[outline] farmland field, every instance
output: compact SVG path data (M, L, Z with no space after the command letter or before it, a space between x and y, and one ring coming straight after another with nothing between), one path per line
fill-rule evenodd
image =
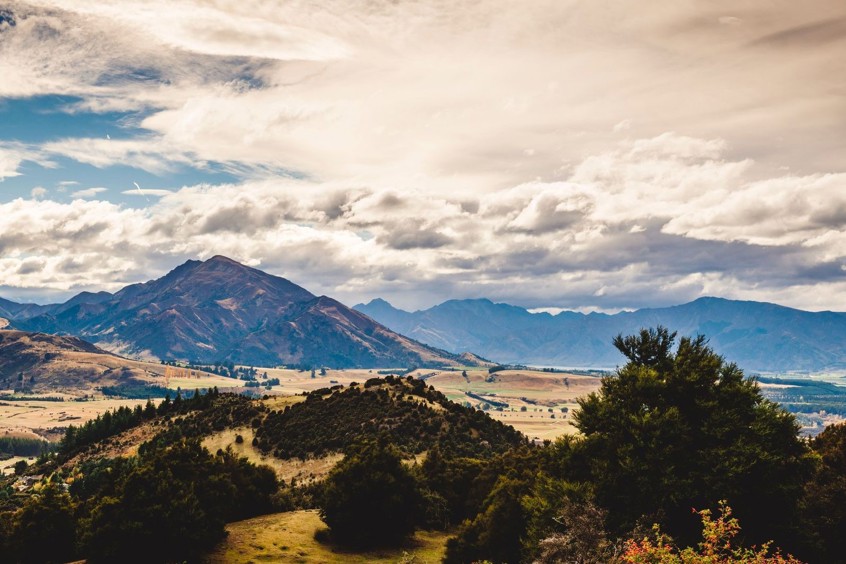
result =
M446 395L450 400L484 410L493 418L516 428L535 441L552 440L562 435L576 433L572 421L577 399L599 388L600 376L526 369L504 370L492 374L485 368L468 367L464 370L419 369L410 373ZM102 397L96 389L86 390L86 401L76 401L72 394L48 394L52 396L64 397L67 401L41 401L28 397L26 401L5 401L0 396L0 432L58 440L67 424L79 425L106 411L122 406L133 406L144 401ZM765 396L782 404L797 415L805 433L816 434L828 424L842 420L846 410L846 389L842 375L838 378L769 376L761 378L761 386ZM279 403L278 408L291 401L288 397L322 388L359 382L391 373L405 375L404 369L356 369L315 371L278 368L258 368L259 384L263 384L263 375L280 381L278 385L250 389L256 394L272 396L269 401ZM149 383L184 390L202 389L217 386L220 390L244 391L244 381L201 372L199 377L171 377L166 381L162 365L133 361L139 368L143 366ZM300 479L311 474L319 476L326 472L318 463L312 468L296 468L291 465L276 469L280 477ZM231 446L237 450L252 449L234 442L235 434L209 439L208 447L215 449ZM252 438L251 431L245 429L244 434L248 446ZM244 452L251 460L258 454Z
M58 440L68 425L79 426L103 413L123 406L132 407L144 403L146 399L125 399L103 395L99 387L92 384L72 387L61 386L61 391L53 392L15 394L12 389L0 390L0 435L12 433L25 437ZM180 388L184 390L203 389L217 386L219 389L240 388L244 382L211 374L203 373L196 377L165 378L163 365L136 361L126 361L143 376L141 385L150 384L164 387L166 383L172 391ZM93 355L108 358L103 355Z
M54 441L60 439L68 425L79 426L105 412L123 406L132 407L143 402L139 400L130 400L103 398L89 401L0 401L0 435L7 433L30 438L43 438Z

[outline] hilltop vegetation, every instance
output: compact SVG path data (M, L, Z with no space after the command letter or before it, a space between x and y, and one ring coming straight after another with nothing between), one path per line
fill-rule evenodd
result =
M383 440L405 445L405 453L415 453L437 444L463 452L474 452L484 460L524 442L522 435L476 411L452 404L421 381L391 377L347 390L319 390L308 395L304 401L278 411L268 407L277 404L212 390L167 400L156 406L150 401L133 409L122 407L77 427L69 426L58 453L44 457L27 473L45 476L28 494L11 494L9 478L2 486L4 505L0 540L11 561L55 561L83 556L92 562L123 561L156 562L197 558L222 538L224 523L272 511L317 507L325 496L321 485L281 487L272 469L257 466L224 450L212 454L200 446L200 439L222 430L252 426L258 435L276 445L292 440L314 433L307 427L319 416L328 432L305 442L296 455L309 458L330 451L351 451L375 433ZM108 457L103 444L140 426L151 426L155 432L128 457ZM357 431L338 438L345 421L358 427ZM44 522L36 535L31 524L36 518ZM419 482L410 477L406 484L416 492ZM386 412L394 424L378 425ZM411 530L418 522L418 511L412 511ZM46 536L56 533L56 542L46 543ZM404 444L403 434L419 437Z
M387 376L366 381L363 385L352 385L346 389L318 390L308 395L306 401L291 406L283 411L270 413L256 432L259 448L282 458L314 456L334 451L343 451L361 439L384 438L406 455L418 454L438 444L446 448L455 449L463 455L477 455L503 452L520 444L526 438L512 428L489 418L484 413L463 407L447 400L445 396L420 380Z

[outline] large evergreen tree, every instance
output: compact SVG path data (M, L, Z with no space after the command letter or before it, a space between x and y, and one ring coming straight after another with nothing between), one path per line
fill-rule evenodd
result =
M745 525L749 540L759 541L774 537L783 542L809 467L806 446L798 437L798 427L793 416L762 396L756 382L714 352L703 337L681 338L674 352L675 334L660 326L629 337L618 336L613 343L630 361L615 374L603 379L600 390L582 399L574 422L585 438L577 444L587 480L594 482L598 503L608 510L611 532L621 533L632 528L641 517L660 522L678 541L693 542L697 537L697 521L690 509L714 508L720 500L727 499Z
M321 509L321 517L329 526L333 539L344 544L359 547L397 544L413 533L419 516L420 496L415 479L405 467L396 450L383 444L365 443L353 449L332 471L326 481Z
M0 556L0 560L28 563L39 563L66 562L74 557L74 548L76 537L74 514L74 505L69 496L56 485L50 484L41 489L39 493L31 497L14 517L12 524L10 553L6 553Z

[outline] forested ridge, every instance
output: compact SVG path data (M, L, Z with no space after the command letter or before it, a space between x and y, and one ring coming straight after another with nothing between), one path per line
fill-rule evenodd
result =
M351 385L348 389L318 390L308 395L305 401L268 415L256 432L258 447L280 458L304 457L344 451L358 441L369 439L385 439L405 455L418 454L438 445L466 455L489 455L506 451L524 442L525 437L511 427L494 420L483 413L451 402L442 394L421 380L389 376L367 380L363 385Z

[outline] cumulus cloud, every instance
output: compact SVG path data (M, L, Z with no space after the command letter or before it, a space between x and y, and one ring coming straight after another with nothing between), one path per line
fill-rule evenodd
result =
M705 294L779 300L806 307L835 307L843 289L845 202L831 199L843 184L843 175L780 176L764 180L747 179L750 162L727 159L725 143L669 134L621 143L615 150L585 158L564 181L527 183L478 196L477 205L468 206L462 195L438 198L416 190L377 189L350 183L287 179L266 179L226 185L199 185L166 192L147 209L129 209L102 201L77 199L69 203L18 199L0 206L0 268L6 284L23 288L42 286L62 291L95 285L110 289L158 275L186 259L223 254L285 276L313 290L354 302L381 295L413 308L447 297L489 297L539 307L584 307L586 303L609 309L679 302Z

